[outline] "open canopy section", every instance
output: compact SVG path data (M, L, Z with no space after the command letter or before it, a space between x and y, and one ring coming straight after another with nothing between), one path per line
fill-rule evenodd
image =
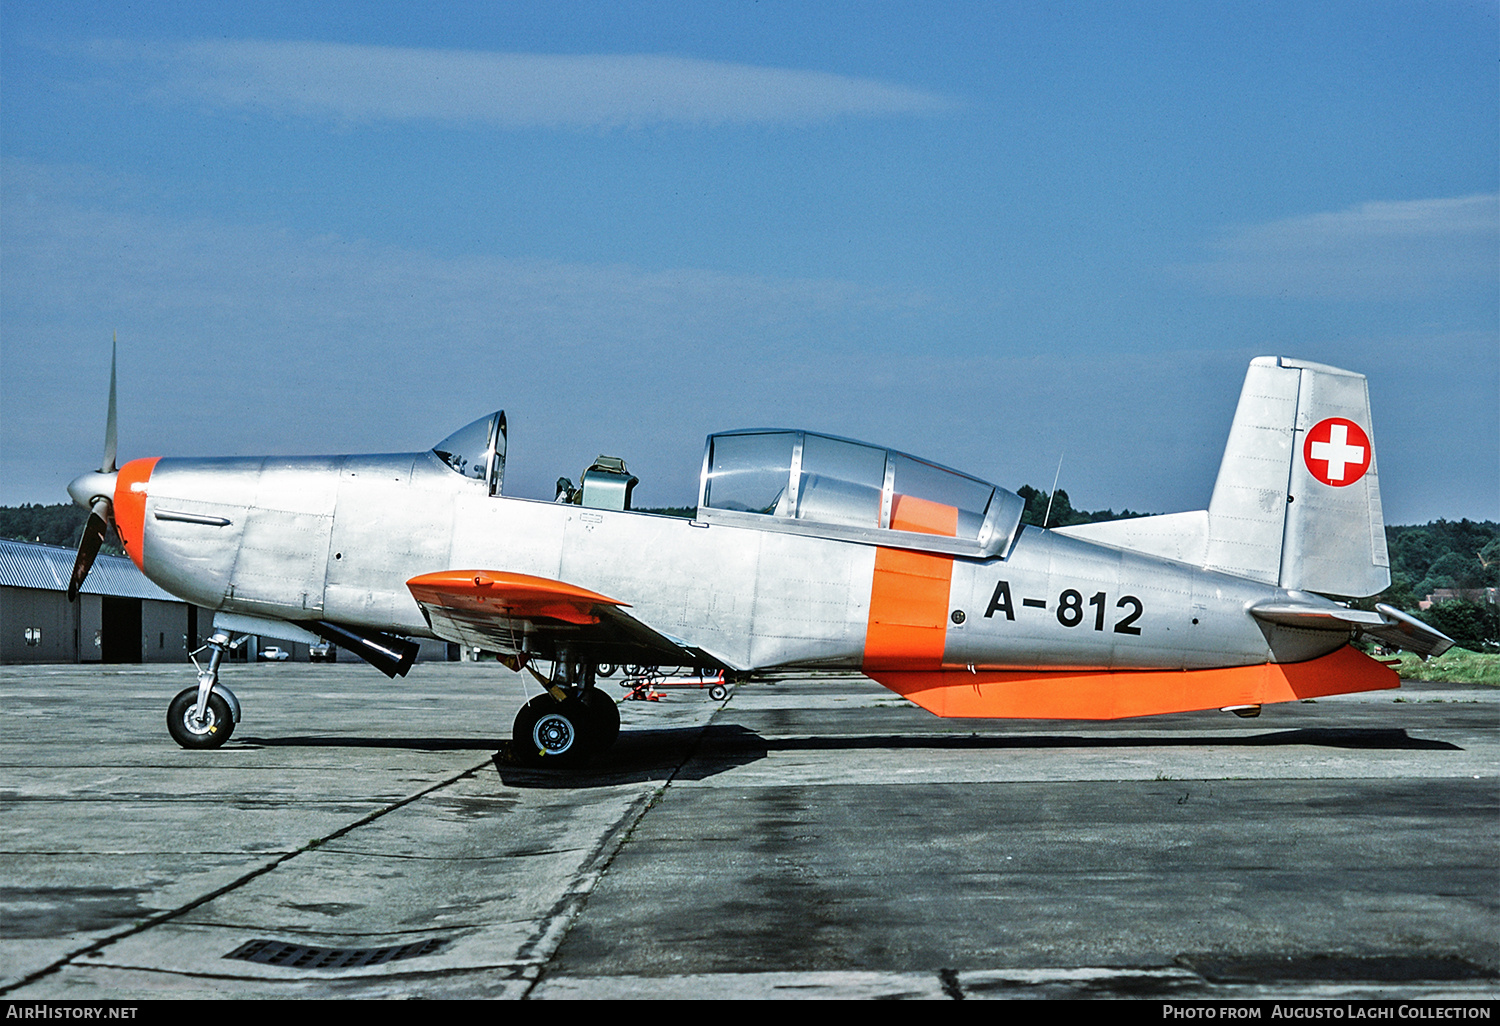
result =
M506 418L502 409L464 426L433 447L433 453L456 472L465 477L484 482L490 495L499 495L502 489L506 448Z
M715 434L708 439L700 485L699 519L899 547L989 557L1006 551L1019 524L1024 502L1012 493L968 475L892 450L812 432L785 430L748 430Z

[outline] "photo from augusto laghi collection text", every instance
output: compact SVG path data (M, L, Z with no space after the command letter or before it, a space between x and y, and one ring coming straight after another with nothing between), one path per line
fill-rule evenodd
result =
M1491 1018L1493 1002L1438 1004L1368 1003L1323 1003L1311 1004L1264 1002L1266 1003L1211 1005L1163 1003L1163 1019L1228 1019L1232 1020L1285 1019L1318 1020L1350 1019L1355 1020L1439 1020L1460 1019L1487 1020Z

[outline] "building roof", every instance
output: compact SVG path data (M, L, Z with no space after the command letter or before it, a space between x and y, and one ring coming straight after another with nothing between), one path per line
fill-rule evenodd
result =
M54 546L0 539L0 586L59 591L67 591L76 554L72 549ZM99 554L80 591L86 594L171 601L182 601L148 580L128 558Z

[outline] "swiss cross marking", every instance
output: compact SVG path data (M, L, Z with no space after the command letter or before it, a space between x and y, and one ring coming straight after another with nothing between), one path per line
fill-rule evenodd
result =
M1304 446L1304 461L1310 473L1321 483L1334 487L1343 487L1353 484L1362 478L1370 466L1372 455L1372 447L1367 435L1359 425L1347 419L1334 417L1322 420L1309 431Z

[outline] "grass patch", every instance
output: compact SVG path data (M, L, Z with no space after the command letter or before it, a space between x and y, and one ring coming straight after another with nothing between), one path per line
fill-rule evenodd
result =
M1422 661L1410 653L1401 652L1401 662L1392 666L1403 679L1438 682L1487 684L1500 686L1500 654L1485 654L1454 647L1441 656Z

